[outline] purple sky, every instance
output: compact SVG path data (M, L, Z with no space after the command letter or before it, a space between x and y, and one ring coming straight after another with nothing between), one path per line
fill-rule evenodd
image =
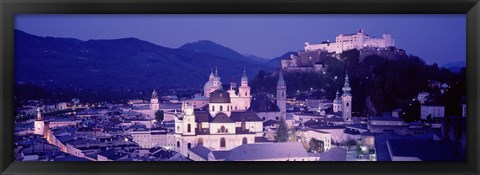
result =
M356 33L361 27L368 34L378 38L383 33L391 33L395 39L397 47L405 49L409 53L420 56L430 64L435 62L441 65L449 62L460 61L465 61L466 55L466 20L465 15L125 15L35 15L17 15L15 19L15 28L35 35L44 36L77 38L82 40L95 39L113 39L129 37L133 37L148 41L165 47L176 48L186 43L201 40L210 40L245 54L252 54L260 57L269 58L277 57L288 51L296 51L303 48L304 42L318 43L325 40L334 40L337 34Z

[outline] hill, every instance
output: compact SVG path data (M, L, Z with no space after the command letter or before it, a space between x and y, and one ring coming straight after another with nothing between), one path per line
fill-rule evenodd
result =
M231 79L239 80L245 66L249 77L253 77L259 70L268 68L268 66L252 59L247 59L242 54L238 55L232 50L212 42L201 42L202 47L197 47L206 50L201 52L191 48L197 48L196 45L188 44L177 49L164 47L135 38L129 38L106 40L90 40L86 41L70 38L38 37L19 30L15 30L15 81L30 84L53 88L62 88L131 89L174 88L182 87L200 89L207 80L212 68L217 65L224 84ZM221 54L214 54L217 48Z

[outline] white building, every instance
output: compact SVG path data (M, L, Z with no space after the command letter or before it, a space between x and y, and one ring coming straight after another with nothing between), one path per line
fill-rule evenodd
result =
M445 106L440 105L436 105L432 104L430 105L421 105L421 119L427 120L428 116L430 115L432 119L439 118L444 118L445 114Z
M329 132L322 131L320 130L308 129L306 130L299 130L297 131L298 133L302 138L302 140L306 141L308 144L312 138L318 140L323 141L324 145L324 150L327 151L332 147L332 134ZM343 128L342 131L343 133Z
M141 130L137 131L133 131L131 134L133 140L132 141L136 142L140 147L144 148L161 147L165 148L169 150L174 150L175 148L175 136L173 133L169 133L165 131L153 130Z
M240 145L255 142L255 137L261 137L263 133L263 125L262 121L254 112L248 111L232 111L232 105L229 93L223 90L216 90L210 94L209 101L209 107L208 111L194 111L193 106L185 103L182 108L182 112L175 118L175 128L176 150L184 155L188 156L188 150L197 145L202 145L212 150L230 150Z
M245 69L241 78L241 84L239 88L238 86L238 93L236 92L234 88L235 88L233 84L231 84L230 88L228 91L230 98L231 102L231 105L229 105L230 111L237 111L246 110L250 107L251 99L250 88L248 84L248 77L246 76L246 72ZM217 90L223 90L221 79L221 78L218 73L218 67L215 71L215 75L212 71L209 77L209 81L206 82L204 86L204 96L208 98L209 96L210 98L211 93Z
M326 50L329 52L334 52L338 54L344 51L354 49L360 49L366 47L384 48L392 46L395 46L395 42L394 38L392 38L391 34L383 34L381 38L375 38L363 32L363 30L359 30L359 32L351 34L341 34L336 36L335 42L329 42L331 41L323 42L320 44L311 44L310 42L306 42L304 47L305 51Z

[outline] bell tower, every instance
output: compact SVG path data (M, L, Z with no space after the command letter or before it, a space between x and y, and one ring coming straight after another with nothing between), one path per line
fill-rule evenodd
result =
M279 76L279 78L277 84L277 106L279 107L280 111L280 117L284 117L282 118L286 119L286 86L282 71L280 71Z
M39 108L37 108L37 115L34 122L34 128L35 126L34 134L40 135L44 135L45 131L45 123L43 117L41 113L41 109Z
M351 88L349 84L349 82L348 71L346 74L344 86L342 89L343 90L342 99L342 117L345 121L351 119L351 112L352 114L351 108L352 96L350 92L351 92Z
M155 89L154 90L152 93L152 96L150 101L151 109L155 112L159 110L159 102L158 95Z

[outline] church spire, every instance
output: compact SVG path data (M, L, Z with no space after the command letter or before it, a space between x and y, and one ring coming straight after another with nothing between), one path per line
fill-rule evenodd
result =
M216 76L218 77L218 66L216 66L215 75Z
M153 89L155 90L153 90L151 99L158 99L158 95L155 88Z
M279 76L278 84L285 83L285 82L282 71L280 71Z
M349 79L348 72L347 72L345 77L345 81L344 86L342 89L343 91L343 95L350 95L351 88L349 84Z
M43 120L43 117L42 116L40 107L38 107L37 110L37 115L36 120L39 121Z
M243 74L241 80L242 81L248 82L248 78L246 74L246 69L244 66Z

